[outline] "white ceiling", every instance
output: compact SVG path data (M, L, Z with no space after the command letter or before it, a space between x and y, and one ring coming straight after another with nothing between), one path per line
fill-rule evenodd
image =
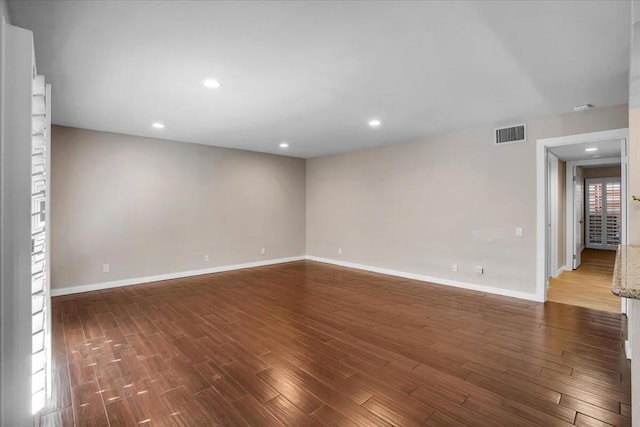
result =
M603 106L622 104L628 101L630 1L417 2L375 1L226 2L184 1L47 1L10 1L11 23L34 31L38 69L53 85L53 120L55 124L304 157L310 157L409 140L459 129L513 123L526 119L568 112L576 105L588 103ZM214 91L205 89L201 82L208 77L216 77L224 86ZM367 121L375 116L384 122L379 129L368 128ZM160 131L151 127L153 121L162 121L167 126ZM291 145L286 151L277 147L284 140Z
M589 143L584 143L554 147L549 149L561 160L569 161L584 160L590 160L600 158L614 158L618 159L613 163L620 163L621 153L621 143L620 139L616 139ZM597 148L597 151L585 151L586 148Z

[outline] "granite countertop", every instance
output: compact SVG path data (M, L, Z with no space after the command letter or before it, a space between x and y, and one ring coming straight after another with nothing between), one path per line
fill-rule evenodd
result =
M622 297L640 299L640 246L630 246L620 245L617 250L611 290L613 294Z

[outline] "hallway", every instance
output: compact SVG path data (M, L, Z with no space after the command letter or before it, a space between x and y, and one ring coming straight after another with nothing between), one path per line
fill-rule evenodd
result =
M564 271L556 278L550 278L547 296L547 300L572 305L619 313L621 304L620 299L611 293L611 283L616 251L585 249L582 253L582 262L578 269L571 271Z

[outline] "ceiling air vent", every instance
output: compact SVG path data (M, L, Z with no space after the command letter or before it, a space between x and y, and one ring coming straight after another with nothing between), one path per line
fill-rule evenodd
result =
M495 144L504 144L522 142L526 140L526 124L520 124L507 127L499 128L495 128Z

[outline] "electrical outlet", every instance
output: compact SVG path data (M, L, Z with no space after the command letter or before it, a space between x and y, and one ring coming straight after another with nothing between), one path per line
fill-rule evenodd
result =
M103 273L109 273L110 271L110 265L108 264L103 264L103 268L102 269Z
M338 255L342 255L342 248L338 248L338 252L337 250Z
M210 261L210 256L207 254L208 255L205 255L204 259L207 263L208 262Z
M523 237L523 228L521 227L516 227L515 232L515 236L518 237Z
M261 250L261 254L264 255L266 254L266 248L262 248Z
M453 272L457 272L458 270L458 265L456 264L452 264L452 270Z
M476 273L481 274L485 273L484 272L484 270L482 266L476 266L475 269Z

